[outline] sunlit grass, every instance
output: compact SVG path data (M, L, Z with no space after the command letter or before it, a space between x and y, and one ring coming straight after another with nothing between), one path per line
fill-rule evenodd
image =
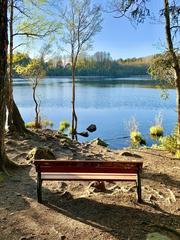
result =
M154 125L156 126L152 126L150 129L150 134L151 136L155 136L158 137L163 136L164 131L163 127L159 125Z
M52 127L53 126L53 122L50 120L41 120L39 128L40 127L41 128ZM28 128L35 128L35 121L30 121L32 122L28 122L24 125Z
M70 123L66 120L64 120L60 122L59 130L60 132L64 132L64 131L69 129L70 125Z

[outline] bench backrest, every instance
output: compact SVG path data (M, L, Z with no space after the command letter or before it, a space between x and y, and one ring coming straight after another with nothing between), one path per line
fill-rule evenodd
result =
M71 161L67 160L68 161L62 160L35 160L34 163L36 167L36 171L39 172L80 172L89 173L87 172L94 173L137 173L141 171L142 169L143 162L141 161L105 161L87 160L81 161L83 160L75 160Z

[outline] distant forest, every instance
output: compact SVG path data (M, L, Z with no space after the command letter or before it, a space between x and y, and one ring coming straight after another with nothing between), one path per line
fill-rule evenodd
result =
M148 75L148 65L152 57L134 58L123 59L113 60L109 53L105 52L96 52L93 56L83 54L79 57L76 70L76 76L97 76L120 77L127 77L141 75ZM48 76L71 76L71 66L68 56L56 56L48 59L44 63L47 75ZM13 77L18 77L16 70L16 66L21 65L26 66L30 61L31 59L29 55L23 53L17 52L14 54L13 73Z

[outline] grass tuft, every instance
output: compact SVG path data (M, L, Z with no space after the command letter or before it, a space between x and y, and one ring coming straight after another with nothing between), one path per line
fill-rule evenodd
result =
M50 120L41 120L39 128L53 127L51 126L53 126L53 122ZM28 128L35 128L35 121L30 121L32 122L28 122L24 125Z
M60 132L64 132L64 131L69 129L70 125L70 123L66 120L64 120L60 122L59 130Z
M134 146L141 145L146 145L146 142L142 135L139 131L132 131L130 134L130 138L132 145L136 145Z
M150 135L152 136L159 137L163 136L164 130L162 126L158 125L155 125L151 127L150 130Z

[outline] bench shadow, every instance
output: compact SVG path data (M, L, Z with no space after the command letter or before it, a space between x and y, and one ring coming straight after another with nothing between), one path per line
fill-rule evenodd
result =
M175 180L170 176L164 173L157 173L147 172L143 172L142 180L143 179L147 179L152 180L158 182L163 182L167 187L169 186L177 188L179 188L180 184L180 181L176 180Z
M153 232L154 226L160 225L174 228L178 228L180 225L180 216L169 214L165 212L153 211L151 212L144 210L145 205L151 205L147 204L137 205L137 208L122 206L118 204L109 204L101 202L98 202L92 199L86 198L82 198L74 199L71 197L65 199L61 198L58 199L57 196L48 196L48 203L46 200L44 203L47 207L57 212L75 220L86 224L94 228L99 228L102 232L106 232L119 239L146 240L148 232Z
M75 199L69 192L68 195L62 195L53 192L43 186L43 193L44 205L51 210L77 221L86 224L91 227L98 229L102 232L108 233L117 239L147 240L147 234L153 231L153 225L158 225L175 228L180 228L180 216L171 214L164 212L160 209L155 209L150 204L146 203L140 205L132 203L134 207L126 206L122 203L115 200L116 204L109 204L102 202L105 197L104 193L101 199L102 203L91 198L79 198ZM16 194L11 200L8 205L8 211L13 212L23 210L30 208L29 201L25 200L27 197L35 200L37 199L36 192L36 181L30 177L30 173L32 166L27 166L23 168L24 169L16 171L17 179L14 183L13 179L9 180L16 188L19 195ZM40 213L34 213L34 221L40 221L40 219L35 216ZM13 201L18 201L18 207L12 204ZM1 201L6 201L6 195L4 195L4 199Z
M143 240L147 239L147 234L153 231L153 229L157 230L157 225L177 228L180 226L180 216L170 214L161 209L158 205L154 205L148 202L144 202L140 205L138 204L134 205L134 208L121 205L118 202L118 197L117 200L117 204L110 204L99 202L89 198L82 198L74 199L72 195L67 192L68 194L64 196L57 196L57 194L48 194L43 197L47 200L44 201L44 205L53 210L68 217L86 224L94 228L97 228L104 232L106 232L110 234L118 239L126 239ZM105 195L103 195L101 200L104 200ZM146 207L151 208L150 212Z

